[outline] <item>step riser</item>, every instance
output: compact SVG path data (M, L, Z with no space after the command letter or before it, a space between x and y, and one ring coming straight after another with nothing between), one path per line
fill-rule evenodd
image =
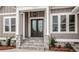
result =
M44 50L44 42L43 38L29 38L31 39L26 39L25 41L20 48L22 49L26 49L35 50Z
M26 46L28 47L19 47L22 49L40 49L44 50L44 47L34 47L30 46L32 47L28 46L30 47Z

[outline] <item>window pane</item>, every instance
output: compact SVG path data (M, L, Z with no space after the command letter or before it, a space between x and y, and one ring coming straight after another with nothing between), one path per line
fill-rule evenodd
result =
M61 31L66 31L66 24L61 24Z
M15 18L11 18L11 31L15 31Z
M61 15L61 20L60 18L61 22L61 31L66 31L66 15Z
M69 15L69 31L75 31L75 15Z
M53 31L58 31L58 24L53 24Z
M43 20L39 20L38 23L38 31L43 32Z
M58 16L53 16L53 23L58 23Z
M9 19L7 19L9 18L5 19L5 31L9 31Z
M37 31L36 26L36 20L32 20L32 29L35 33Z
M69 15L69 23L75 23L75 15Z
M53 16L53 32L57 32L58 30L58 16Z
M69 31L75 31L75 25L73 24L69 24Z
M66 15L61 15L61 23L66 23Z

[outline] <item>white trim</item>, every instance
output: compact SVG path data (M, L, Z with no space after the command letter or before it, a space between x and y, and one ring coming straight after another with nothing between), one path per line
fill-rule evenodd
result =
M44 19L44 17L31 17L28 19Z
M6 40L6 38L4 37L0 37L0 40Z
M72 33L70 34L74 33L77 34L77 14L71 13L60 13L56 14L51 14L51 18L50 21L51 19L50 25L51 23L51 28L50 26L51 30L50 29L51 33L61 33L59 34L64 33L64 34L69 33L69 34ZM60 16L62 15L66 15L67 19L66 18L67 22L66 25L67 23L66 28L67 29L66 32L60 32ZM75 32L69 32L69 15L75 15ZM52 16L54 16L57 15L58 17L58 32L53 32L52 29Z
M7 40L9 38L4 37L0 37L0 40ZM14 38L12 38L12 40L17 40Z
M79 6L76 6L72 11L72 13L77 13L79 9Z
M61 28L60 25L60 17L58 15L58 31L59 33ZM52 25L52 27L53 27L53 26Z
M26 10L27 12L32 11L37 11L44 10L48 7L46 6L33 6L35 7L31 6L18 6L17 8L19 9L17 10L24 11Z
M0 15L13 15L17 13L15 13L0 13Z
M3 19L3 33L14 33L17 31L15 29L15 32L11 32L11 18L15 18L16 19L16 16L4 16ZM7 32L5 30L5 19L8 18L9 18L9 31ZM15 25L16 27L16 22ZM16 21L17 20L15 20L15 21Z
M79 39L56 39L56 41L61 42L79 42Z
M29 28L28 30L30 31L28 31L29 35L30 38L31 36L31 20L34 19L43 19L44 21L45 17L30 17L29 20L29 26L28 24ZM44 29L43 32L44 33ZM42 35L44 36L44 34Z
M25 13L23 13L23 38L25 38Z

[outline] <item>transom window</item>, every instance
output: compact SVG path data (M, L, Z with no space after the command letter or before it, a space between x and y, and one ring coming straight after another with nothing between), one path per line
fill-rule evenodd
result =
M52 31L54 32L58 32L56 33L60 32L64 33L62 32L68 33L72 32L74 32L72 33L77 32L77 25L76 27L77 23L76 16L75 14L60 14L56 15L57 14L53 15L52 16Z
M16 25L15 27L16 23L15 20L16 22L15 18L16 20L15 16L6 16L5 18L4 16L3 26L4 24L3 28L4 32L15 32L15 31Z

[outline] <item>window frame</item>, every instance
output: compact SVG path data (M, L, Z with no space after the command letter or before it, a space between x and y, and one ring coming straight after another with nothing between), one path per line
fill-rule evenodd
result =
M3 19L3 33L16 33L16 16L4 16ZM15 18L15 31L11 31L11 18ZM9 21L9 31L5 31L5 21L8 17Z
M58 13L56 14L51 14L50 17L50 33L70 33L68 34L72 33L70 34L74 33L78 33L77 30L77 14L71 13ZM75 31L73 31L69 32L69 15L75 15ZM66 31L65 32L61 31L61 26L60 28L61 24L61 17L60 19L61 15L66 15ZM58 32L54 32L53 29L53 23L52 25L53 21L53 16L58 16Z

